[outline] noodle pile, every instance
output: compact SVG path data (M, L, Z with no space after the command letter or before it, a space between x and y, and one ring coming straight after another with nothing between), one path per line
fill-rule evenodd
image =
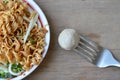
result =
M44 27L42 28L39 27L38 24L35 25L33 29L32 29L26 42L25 44L24 41L24 36L26 33L29 23L29 22L22 17L26 16L29 19L31 19L31 13L30 13L28 8L29 8L27 4L16 0L17 1L9 0L0 0L0 63L7 63L9 62L10 64L19 63L21 64L23 69L25 70L29 70L34 65L38 65L42 59L42 53L44 49L45 43L45 36L47 32L47 31Z

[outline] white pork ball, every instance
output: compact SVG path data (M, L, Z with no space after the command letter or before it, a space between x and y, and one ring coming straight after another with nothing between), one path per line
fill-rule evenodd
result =
M73 29L64 29L60 34L58 38L58 42L61 47L62 48L66 50L71 50L77 46L80 40L80 38L77 32Z

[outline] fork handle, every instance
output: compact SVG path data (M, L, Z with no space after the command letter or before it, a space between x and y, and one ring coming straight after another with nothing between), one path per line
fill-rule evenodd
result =
M109 66L113 66L120 67L120 62L115 59L111 61L108 65Z
M118 67L120 67L120 62L116 61L113 62L113 60L111 63L107 63L102 65L100 64L101 65L97 64L97 67L103 68L108 67L112 66L111 67L113 66Z
M103 67L113 66L120 67L120 63L114 56L108 49L105 49L103 53L97 62L97 66L103 68L101 67L105 68Z

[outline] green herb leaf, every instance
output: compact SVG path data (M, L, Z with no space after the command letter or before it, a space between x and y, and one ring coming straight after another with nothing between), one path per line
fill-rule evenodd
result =
M32 39L30 39L30 43L32 44L36 44L38 42Z
M5 78L10 78L15 77L9 73L5 73Z
M6 0L2 2L4 3L2 4L6 5L10 2Z
M5 78L5 72L1 70L0 71L0 77Z
M22 71L23 70L21 65L19 64L12 64L12 71L16 73L18 73Z
M0 77L5 79L6 78L10 78L15 77L9 73L6 73L2 70L0 70Z

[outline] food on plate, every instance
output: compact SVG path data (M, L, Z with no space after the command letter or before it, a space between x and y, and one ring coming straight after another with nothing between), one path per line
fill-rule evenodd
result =
M27 3L26 3L22 0L0 0L0 77L3 78L11 78L19 75L26 71L30 70L32 67L32 66L40 64L40 63L42 59L42 53L44 50L44 46L46 45L45 40L45 38L47 31L45 27L42 27L38 24L40 24L38 21L38 13L35 11L30 11L30 8ZM26 39L26 41L24 41L26 35L28 35ZM29 31L29 32L26 31L30 30ZM36 21L35 19L36 16ZM28 27L31 26L30 28Z
M66 50L70 50L76 47L78 44L80 40L78 33L73 29L64 29L60 34L58 38L58 42L61 47Z

